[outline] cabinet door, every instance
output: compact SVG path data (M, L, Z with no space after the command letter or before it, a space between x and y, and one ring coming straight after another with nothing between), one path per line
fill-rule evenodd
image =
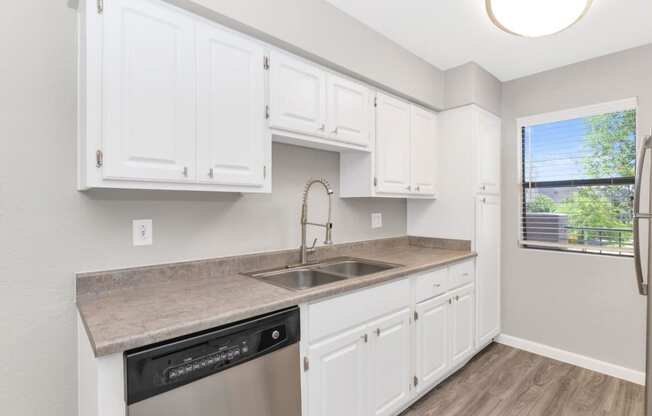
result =
M326 111L326 88L325 73L320 69L298 59L279 52L272 52L270 58L270 127L313 135L326 135L325 115Z
M482 193L491 194L499 194L501 184L500 171L501 123L499 119L480 110L476 110L477 123L476 126L476 140L477 146L476 150L477 166L477 191Z
M387 316L369 324L370 336L369 370L366 382L369 388L369 400L372 411L367 413L376 416L392 415L409 399L411 378L410 371L410 310L406 308L400 312ZM346 413L332 413L334 414L347 414Z
M366 416L366 398L367 375L366 371L367 353L366 334L364 326L327 339L310 347L309 352L310 368L308 372L308 402L309 416L328 416L339 415Z
M333 75L328 75L327 88L328 103L327 120L327 128L331 139L338 141L363 147L368 147L371 142L371 124L373 111L371 90L364 86L344 78Z
M452 293L451 314L451 366L454 367L464 362L471 357L474 352L474 346L475 332L474 328L475 312L474 287L468 287Z
M377 191L383 193L405 194L410 192L411 187L410 182L410 105L397 99L378 93L377 97L376 160Z
M485 197L477 197L476 220L476 249L478 256L476 260L477 264L477 306L478 346L484 346L500 333L500 255L501 215L500 198L496 196L487 196Z
M198 77L197 109L198 119L198 150L197 155L198 179L203 182L228 185L263 186L270 137L265 133L265 117L264 112L265 100L263 59L265 54L262 46L250 40L206 23L201 23L197 25Z
M435 194L436 152L436 115L432 113L415 106L411 106L411 183L413 193L431 195Z
M449 346L450 342L449 333L449 297L442 297L419 303L416 308L418 316L416 323L416 368L418 380L417 392L422 392L433 386L449 369Z
M143 0L114 0L106 4L103 22L104 33L103 80L103 130L102 145L104 153L103 175L107 178L118 179L175 182L195 181L195 56L194 25L192 19L179 10L165 3Z

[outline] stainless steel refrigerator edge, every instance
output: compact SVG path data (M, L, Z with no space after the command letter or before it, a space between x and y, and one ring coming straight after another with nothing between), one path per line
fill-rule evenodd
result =
M652 261L650 261L652 253L652 242L650 238L652 230L652 212L641 213L641 192L643 184L646 156L652 148L652 136L647 136L643 142L640 151L637 166L637 174L635 186L634 201L634 222L633 226L634 234L634 258L636 273L637 284L640 295L647 296L646 353L646 383L645 406L647 416L652 416L652 381L650 376L652 373L652 345L651 341L652 335L652 300L648 293L648 284L645 280L644 275L644 268L648 276L652 276ZM644 220L648 229L647 248L647 263L644 267L641 254L640 227L641 220ZM648 178L647 185L652 184L652 174L648 174ZM652 192L650 192L649 202L648 206L652 208Z

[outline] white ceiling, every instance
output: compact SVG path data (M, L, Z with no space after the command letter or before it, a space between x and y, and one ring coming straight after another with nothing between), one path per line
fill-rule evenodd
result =
M474 61L503 81L512 79L642 45L652 43L652 0L595 0L588 14L572 28L558 34L542 38L523 38L505 33L492 24L485 11L485 0L325 0L434 65L444 70L469 62Z

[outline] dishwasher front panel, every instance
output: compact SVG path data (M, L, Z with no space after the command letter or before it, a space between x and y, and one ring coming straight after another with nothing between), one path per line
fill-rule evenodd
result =
M245 363L136 403L128 407L128 416L301 416L299 344L297 343Z

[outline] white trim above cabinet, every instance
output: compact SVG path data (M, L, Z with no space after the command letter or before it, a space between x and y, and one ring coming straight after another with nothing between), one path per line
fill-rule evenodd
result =
M80 62L79 189L95 188L156 189L233 192L271 192L271 139L265 119L266 83L263 61L266 48L264 44L165 2L157 0L106 0L101 14L87 1L81 5Z

